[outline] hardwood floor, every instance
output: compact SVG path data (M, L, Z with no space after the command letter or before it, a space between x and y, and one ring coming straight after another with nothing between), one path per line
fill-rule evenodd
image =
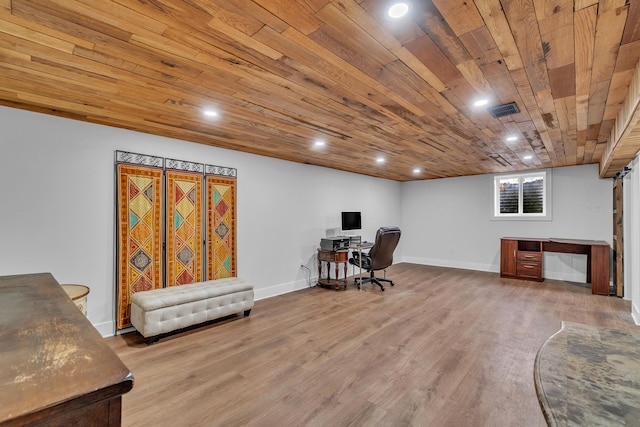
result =
M366 284L361 292L351 284L347 291L334 291L316 287L256 302L249 318L235 317L163 339L149 347L136 332L114 337L107 340L135 376L134 389L123 397L123 426L184 426L188 425L225 426L537 426L546 425L533 388L533 366L536 353L545 340L560 329L562 320L618 328L633 328L629 302L618 298L591 295L589 285L547 280L541 283L499 278L498 274L401 263L391 267L386 274L397 284L383 291Z

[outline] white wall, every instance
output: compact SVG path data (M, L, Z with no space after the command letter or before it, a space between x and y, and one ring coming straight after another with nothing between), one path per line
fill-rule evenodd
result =
M317 276L315 254L320 238L333 233L340 227L340 211L363 211L363 238L372 240L379 225L401 225L403 234L395 260L425 264L499 272L499 237L564 237L612 241L612 181L599 179L596 165L561 168L552 170L552 221L495 221L490 216L492 176L488 175L401 183L285 161L8 108L0 107L0 151L2 158L0 169L0 275L51 272L60 283L82 283L91 287L88 303L89 318L103 335L113 334L115 305L114 220L114 150L123 150L238 168L238 274L254 283L257 299L303 288ZM585 281L585 256L546 253L544 277L577 281ZM636 268L634 301L636 309L640 306L639 286L640 268ZM639 194L640 175L635 174L635 195ZM301 262L310 270L299 269ZM636 213L640 198L636 196Z
M632 170L623 179L623 245L625 299L630 299L632 304L632 315L636 324L640 325L640 169L640 156L628 165Z
M312 276L318 276L314 257L320 238L340 226L340 212L344 210L362 211L363 237L372 239L378 226L400 224L400 183L264 157L14 109L0 107L0 151L2 158L0 169L0 275L51 272L60 283L78 283L90 286L91 292L88 298L88 318L104 336L114 332L115 295L114 230L114 150L121 150L238 168L237 200L238 216L238 275L254 283L257 300L308 286L309 273L299 267L302 262L308 266Z
M407 232L403 233L403 260L415 263L499 272L499 241L500 237L570 238L608 241L611 245L612 235L612 181L598 178L598 165L587 165L552 169L552 220L546 221L492 220L491 213L493 175L474 176L405 183L402 189L401 227ZM586 281L586 255L544 253L544 277L581 282Z

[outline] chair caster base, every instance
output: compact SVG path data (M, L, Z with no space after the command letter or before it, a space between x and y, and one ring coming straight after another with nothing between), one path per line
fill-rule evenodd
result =
M354 278L354 283L360 291L361 289L361 285L367 283L375 284L375 285L379 286L381 291L385 291L385 289L381 282L383 282L381 281L387 282L392 286L394 286L394 284L391 280L385 279L371 278L367 278L361 281L357 278L355 280Z

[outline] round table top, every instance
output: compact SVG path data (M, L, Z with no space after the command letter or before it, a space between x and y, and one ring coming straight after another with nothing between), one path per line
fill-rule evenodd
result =
M83 285L73 284L61 284L62 287L72 300L79 299L88 295L90 291L89 287Z
M606 328L563 321L561 330L549 338L539 350L534 363L534 381L537 395L548 426L607 425L629 425L634 418L636 426L640 409L640 349L637 344L640 340L640 333L632 329L624 329Z

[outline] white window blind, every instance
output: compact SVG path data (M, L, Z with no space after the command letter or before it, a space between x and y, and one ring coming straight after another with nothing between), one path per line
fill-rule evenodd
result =
M548 178L547 171L540 171L532 173L515 174L496 176L494 178L494 209L493 216L496 218L521 218L525 219L536 218L546 218L548 215Z
M544 214L544 177L538 176L536 177L526 177L522 179L522 197L523 207L522 212L525 214Z

